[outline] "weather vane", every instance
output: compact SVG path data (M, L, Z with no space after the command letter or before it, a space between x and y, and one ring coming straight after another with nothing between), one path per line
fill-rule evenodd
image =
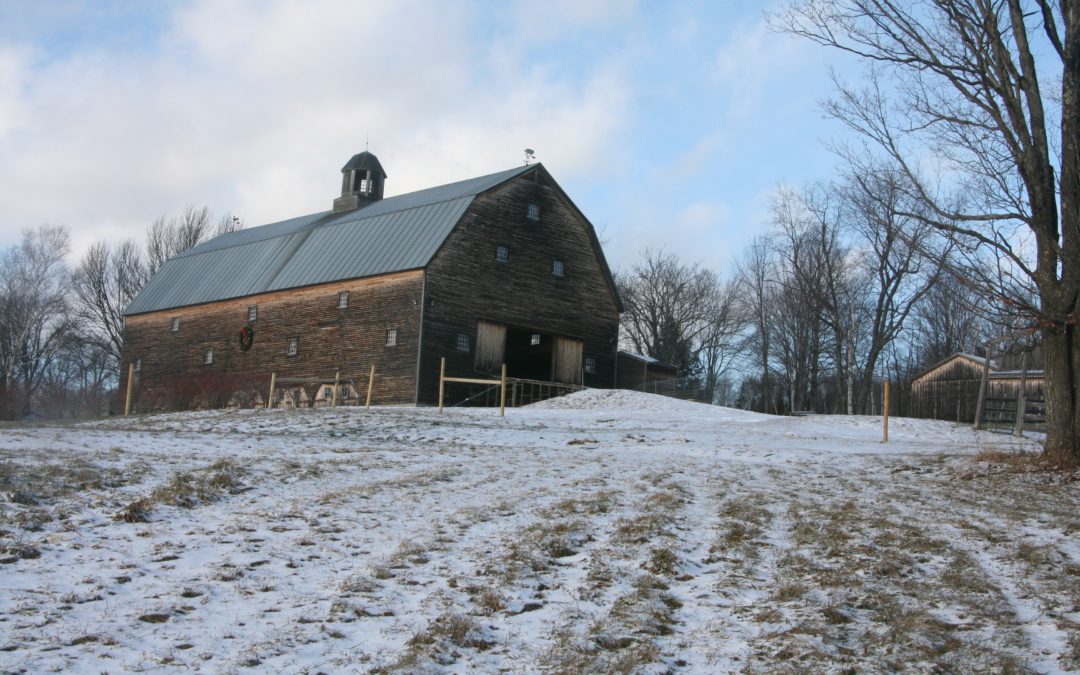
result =
M534 150L528 148L524 149L524 163L527 167L535 157Z

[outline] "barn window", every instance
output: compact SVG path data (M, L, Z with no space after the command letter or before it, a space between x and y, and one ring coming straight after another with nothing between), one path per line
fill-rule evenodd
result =
M584 357L584 372L588 374L595 374L596 370L596 361L595 357Z
M338 294L338 302L337 306L340 310L348 307L349 297L349 291L343 291Z
M532 334L530 337L530 343L533 347L541 344L541 334Z
M253 305L248 307L248 321L251 322L256 321L258 313L257 305Z
M180 317L173 317L171 320L171 332L178 332L180 328Z
M298 337L293 337L289 339L287 349L287 356L296 356L298 353Z
M540 204L533 202L529 202L527 206L527 218L532 221L540 221Z
M505 263L508 262L508 248L502 245L498 245L496 249L496 258L497 262Z
M470 352L470 336L463 333L458 333L456 339L456 347L457 351L466 352Z
M396 346L397 342L397 328L388 328L386 331L386 337L385 346Z
M209 365L213 363L213 349L211 348L204 351L204 362L203 360L204 365Z
M140 372L141 370L141 358L135 360L133 367L134 372Z
M564 276L564 262L558 259L554 259L552 266L552 275L560 277Z

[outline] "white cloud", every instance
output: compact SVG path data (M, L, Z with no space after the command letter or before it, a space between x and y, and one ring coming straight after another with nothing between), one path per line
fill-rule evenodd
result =
M19 229L47 221L71 226L77 250L101 237L138 236L153 218L193 204L231 211L255 225L328 208L340 185L339 167L369 139L388 171L388 195L507 168L521 161L522 148L532 147L560 178L602 167L625 120L623 113L630 95L626 69L617 59L582 64L572 79L529 63L524 52L509 56L513 69L484 36L484 25L468 6L454 4L364 3L215 2L204 0L180 8L156 47L134 59L131 52L82 51L37 64L11 50L0 51L0 244L14 240ZM586 12L580 21L595 21L598 14Z

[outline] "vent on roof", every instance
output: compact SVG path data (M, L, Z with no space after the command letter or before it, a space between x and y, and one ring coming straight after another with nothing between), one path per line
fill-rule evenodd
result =
M353 156L341 170L342 174L341 196L333 200L333 212L336 213L355 209L365 204L382 199L383 195L384 182L387 177L377 157L368 150Z

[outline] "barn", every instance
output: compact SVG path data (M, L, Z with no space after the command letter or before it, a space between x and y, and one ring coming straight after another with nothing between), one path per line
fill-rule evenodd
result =
M261 403L272 373L281 378L325 378L337 375L364 389L373 366L373 404L431 404L437 401L441 359L448 375L477 378L499 372L504 363L511 378L597 387L614 386L620 299L593 226L541 164L533 164L384 199L386 173L377 157L366 151L352 157L342 169L341 191L326 211L218 236L166 262L126 309L121 392L131 374L134 408L139 411Z

